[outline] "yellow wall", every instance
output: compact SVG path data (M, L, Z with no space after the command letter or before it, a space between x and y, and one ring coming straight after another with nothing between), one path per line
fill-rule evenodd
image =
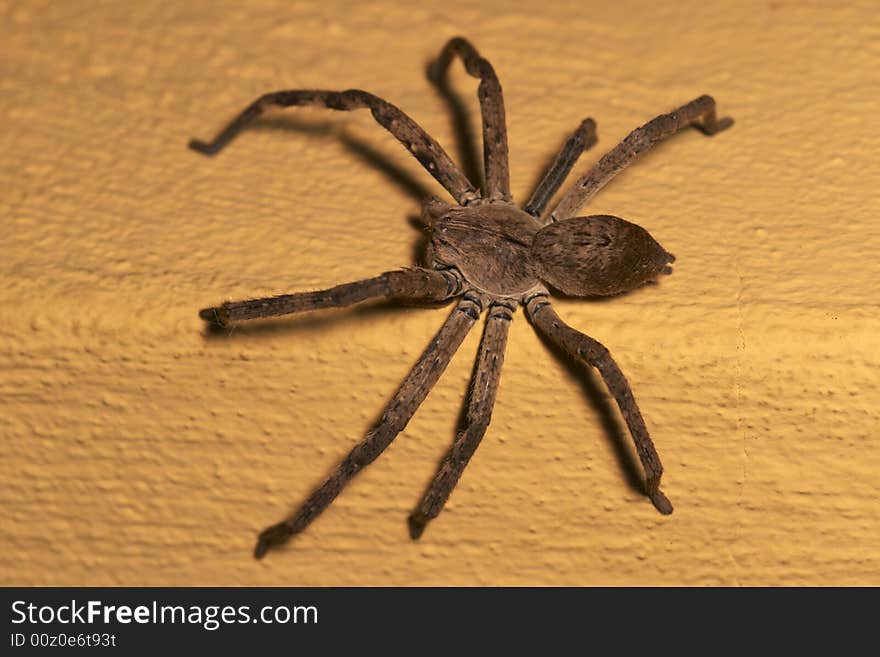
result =
M723 2L512 3L453 1L415 8L399 0L360 2L301 3L17 3L4 9L0 154L0 380L2 584L337 584L880 584L878 289L880 254L877 67L880 30L876 3ZM558 301L560 315L607 344L630 379L666 467L665 488L677 511L662 518L631 481L631 448L619 424L609 433L578 376L554 359L519 313L513 325L494 423L446 509L418 543L409 540L405 521L451 439L480 333L475 330L405 433L304 535L260 563L250 557L256 531L286 515L362 435L445 316L445 309L328 312L207 337L195 311L220 300L328 286L412 263L418 200L371 158L434 191L442 191L365 112L348 115L303 111L246 135L213 161L185 149L189 136L207 137L244 104L263 91L287 87L366 88L400 105L457 155L448 109L424 79L424 66L450 35L466 34L496 66L506 93L514 196L524 201L542 166L582 117L597 119L601 143L583 158L580 172L638 124L702 93L711 93L738 124L711 141L691 131L660 147L612 183L590 208L639 222L678 257L673 277L610 302ZM476 118L475 83L456 65L453 79Z

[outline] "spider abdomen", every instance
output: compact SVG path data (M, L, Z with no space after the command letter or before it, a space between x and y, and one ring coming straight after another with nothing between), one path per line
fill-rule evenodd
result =
M530 256L530 250L539 226L534 218L511 204L500 202L466 207L443 205L429 208L430 223L432 231L431 245L434 264L456 267L471 285L493 295L505 297L519 296L538 285L539 279Z
M595 215L568 219L547 225L536 234L530 253L537 275L562 292L574 296L612 295L636 288L660 274L675 259L642 227L614 216Z

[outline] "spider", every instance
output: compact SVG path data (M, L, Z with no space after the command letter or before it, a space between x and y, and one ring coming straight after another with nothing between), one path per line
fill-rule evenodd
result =
M674 508L659 487L663 467L626 378L603 344L565 324L550 304L549 288L574 297L606 296L626 292L671 272L673 258L642 227L611 215L576 216L579 210L612 178L658 142L693 124L709 137L733 125L732 118L717 119L714 98L702 96L637 128L580 178L543 219L544 211L582 153L597 142L595 121L588 118L571 134L522 210L513 203L510 192L505 113L501 86L492 65L464 38L452 38L428 68L428 79L441 86L454 56L460 57L468 74L479 79L478 96L481 110L485 182L483 194L458 168L441 146L402 110L366 91L287 90L265 94L250 104L210 142L191 140L189 147L206 155L215 155L265 110L275 107L316 106L343 111L368 108L377 122L394 136L453 197L457 206L432 196L423 202L422 221L430 238L424 267L401 269L324 290L229 302L199 311L201 319L223 327L238 321L346 306L378 297L428 305L457 299L455 307L383 411L382 417L291 517L260 532L254 553L257 558L304 530L335 499L354 476L377 458L405 427L442 374L467 334L483 313L487 315L469 390L465 422L408 522L412 539L419 538L430 520L438 516L489 426L500 378L510 323L519 304L537 332L572 358L597 369L621 411L644 471L647 495L661 514L670 514Z

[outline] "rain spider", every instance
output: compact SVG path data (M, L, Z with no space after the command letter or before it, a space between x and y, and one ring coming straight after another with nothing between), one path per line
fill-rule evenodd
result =
M439 514L488 428L498 386L510 323L517 305L522 305L534 328L569 356L596 368L614 397L631 434L645 474L647 495L661 514L672 513L672 505L659 488L662 466L627 380L604 345L566 325L552 308L545 283L567 295L579 297L621 294L668 272L674 259L642 227L610 215L576 216L577 211L617 174L654 145L691 124L710 136L733 125L731 118L716 119L715 101L706 94L637 128L581 177L542 221L543 212L583 151L596 143L595 121L586 118L569 138L522 210L512 203L509 186L508 149L502 89L491 64L464 38L451 39L427 71L431 81L441 86L454 55L461 58L468 74L479 79L478 95L481 108L486 189L483 195L464 175L439 144L403 111L366 91L291 90L265 94L251 104L210 142L190 141L190 148L213 156L268 108L310 105L345 111L368 107L376 121L400 141L459 204L453 206L435 197L425 200L421 219L431 236L425 268L403 269L324 290L231 302L199 311L202 319L217 324L344 306L382 297L411 302L459 301L371 430L291 517L261 532L255 550L256 558L305 529L337 496L348 482L386 449L407 424L447 366L463 339L485 310L487 317L470 388L465 425L458 435L409 521L411 537L418 538L428 522Z

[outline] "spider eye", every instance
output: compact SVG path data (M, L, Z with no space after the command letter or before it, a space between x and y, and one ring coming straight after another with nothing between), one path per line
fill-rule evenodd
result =
M633 289L654 278L665 270L675 258L663 249L646 230L637 225L614 216L594 215L563 220L544 227L537 234L530 250L540 277L564 293L574 296L612 295Z

